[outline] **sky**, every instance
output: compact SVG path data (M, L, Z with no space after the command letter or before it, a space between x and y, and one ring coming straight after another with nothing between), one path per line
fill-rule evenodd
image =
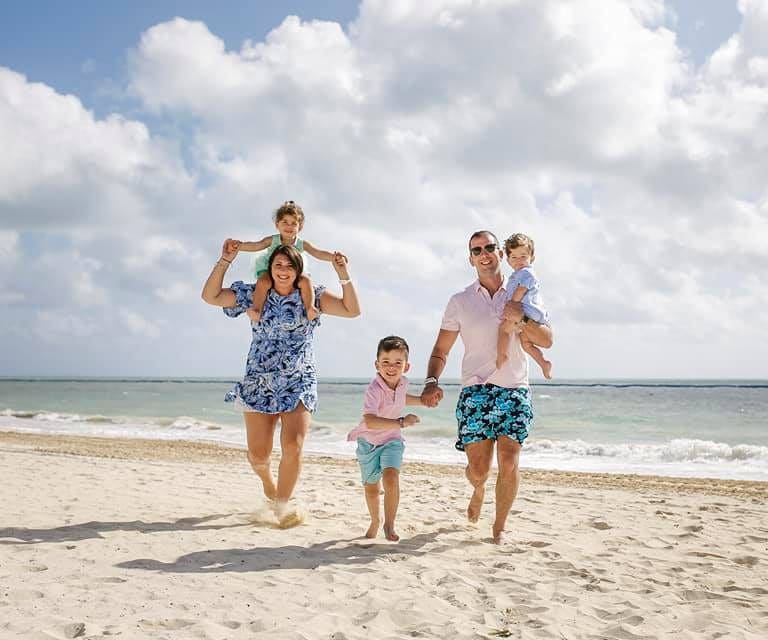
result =
M504 237L522 231L536 240L536 268L554 329L553 372L556 378L768 378L768 282L768 4L761 0L580 0L381 0L271 3L234 0L224 5L195 0L120 3L32 1L0 4L0 376L239 376L251 336L246 318L230 319L200 300L200 291L226 237L256 240L272 232L271 212L287 198L301 203L308 217L302 235L320 248L347 253L364 312L356 319L324 318L315 343L321 377L371 376L377 339L394 332L410 341L414 380L422 377L446 302L474 279L465 248L471 232L485 227ZM339 290L328 264L310 261L312 279ZM249 259L242 254L230 271L231 280L249 280ZM462 348L456 344L444 375L458 376Z

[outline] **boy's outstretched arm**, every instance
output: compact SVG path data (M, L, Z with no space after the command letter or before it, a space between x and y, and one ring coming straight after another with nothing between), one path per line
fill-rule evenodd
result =
M257 251L261 251L268 248L271 244L272 236L268 236L258 241L253 241L239 242L239 251L253 252Z
M422 400L420 395L406 394L406 406L425 406Z
M336 255L340 255L346 259L345 255L338 252L334 252L318 249L308 241L304 240L303 245L306 252L317 260L332 262Z
M406 414L403 418L403 424L401 425L399 419L392 419L380 417L373 414L364 414L363 419L367 428L373 430L386 430L401 427L412 426L420 421L419 417L413 414Z

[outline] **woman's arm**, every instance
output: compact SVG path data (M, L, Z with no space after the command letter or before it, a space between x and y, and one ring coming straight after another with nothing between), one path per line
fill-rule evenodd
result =
M230 289L222 289L224 275L237 254L239 249L239 245L236 240L228 239L224 242L222 249L221 257L214 266L204 285L201 296L206 303L216 306L223 307L231 307L236 305L236 297L234 292Z
M343 255L337 253L334 257L332 264L342 284L342 298L336 295L325 291L320 298L320 310L329 315L352 318L360 315L360 308L359 303L354 285L351 280L347 265L348 261Z

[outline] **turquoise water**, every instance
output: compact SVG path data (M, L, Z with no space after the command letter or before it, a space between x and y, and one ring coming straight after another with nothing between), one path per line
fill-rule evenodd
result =
M532 386L537 420L522 457L524 466L576 470L744 478L768 481L768 381L568 380ZM0 379L0 424L4 429L72 434L205 440L243 446L242 416L221 400L233 381L221 379ZM352 456L352 449L343 436L359 420L362 399L368 379L325 379L319 385L320 402L308 443L309 451ZM446 383L446 398L437 410L415 408L423 422L407 432L407 457L435 462L460 464L464 457L452 448L455 426L453 413L459 385Z

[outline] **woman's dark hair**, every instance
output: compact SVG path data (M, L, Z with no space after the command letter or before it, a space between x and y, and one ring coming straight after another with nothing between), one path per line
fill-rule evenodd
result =
M298 288L298 282L303 273L303 259L301 254L293 245L279 245L274 251L269 258L267 269L267 273L272 277L272 266L276 256L281 255L285 256L290 262L296 271L296 277L293 283L293 288Z

